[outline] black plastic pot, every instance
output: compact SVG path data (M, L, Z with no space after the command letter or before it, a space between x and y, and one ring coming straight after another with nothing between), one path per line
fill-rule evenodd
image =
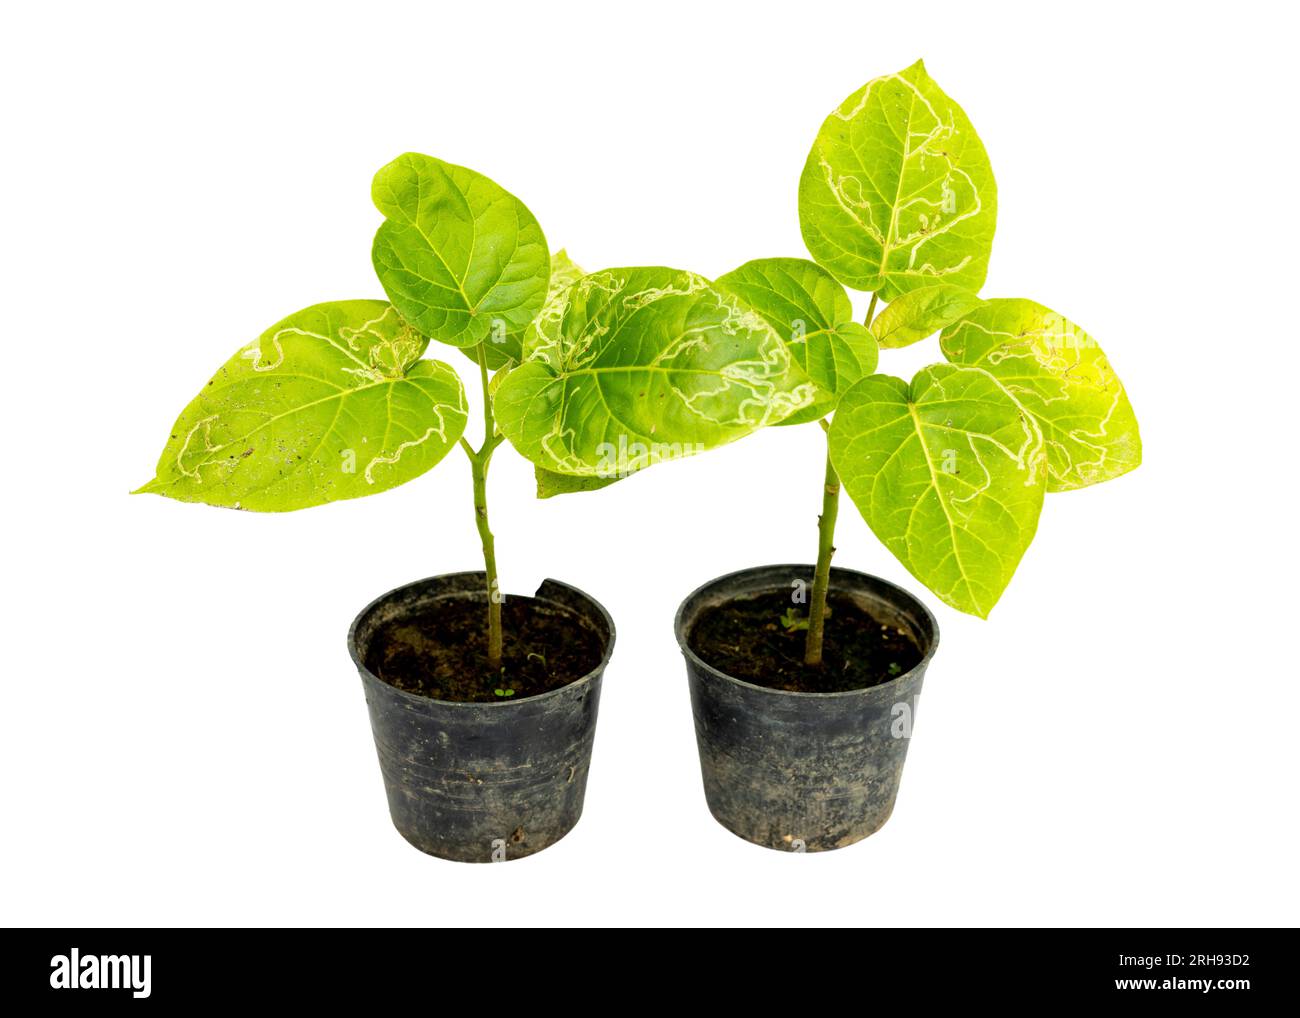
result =
M677 639L685 656L705 793L711 814L728 830L755 844L786 851L822 851L850 845L875 832L887 821L895 803L923 677L940 639L936 620L920 601L899 587L875 577L845 569L831 569L831 590L852 597L875 617L904 631L920 647L923 657L913 669L877 686L835 693L805 693L766 688L727 675L703 661L691 645L691 631L701 612L708 607L777 590L790 591L793 580L803 580L811 590L814 568L808 565L777 565L742 570L711 581L693 592L680 606L675 623Z
M439 599L478 600L487 605L484 573L464 572L425 579L389 592L367 606L351 624L347 648L361 675L393 824L405 839L422 851L443 858L468 862L504 861L531 855L555 843L574 827L581 815L595 731L602 675L613 650L615 630L603 606L576 588L548 579L538 588L535 599L571 614L574 625L590 626L603 638L603 655L596 669L563 687L516 701L468 703L437 700L400 690L373 675L365 666L369 645L379 625L428 610Z

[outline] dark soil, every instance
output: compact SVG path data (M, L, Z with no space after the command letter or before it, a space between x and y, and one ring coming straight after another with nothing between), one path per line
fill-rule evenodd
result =
M556 689L588 674L600 663L604 648L602 636L577 615L529 597L507 597L502 606L503 638L503 666L494 671L487 663L487 608L483 599L445 598L426 611L386 623L374 633L366 654L366 668L373 674L398 689L436 699L457 702L494 702L515 701Z
M823 661L820 666L805 665L807 605L791 605L790 589L781 589L713 606L702 611L689 632L688 644L702 660L729 676L772 689L818 693L846 691L876 686L912 669L924 656L912 639L896 627L881 622L850 598L831 591L828 597L829 614L824 624ZM793 629L782 622L783 615L788 622L806 624Z

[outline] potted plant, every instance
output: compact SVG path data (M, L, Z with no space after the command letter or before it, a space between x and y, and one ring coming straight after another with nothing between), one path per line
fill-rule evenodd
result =
M653 457L669 457L722 443L774 421L812 399L812 388L768 326L729 294L688 273L662 268L615 269L583 276L561 252L551 258L543 232L524 203L483 175L427 156L407 153L378 171L371 193L385 219L375 237L372 262L388 299L344 301L311 306L273 325L221 367L176 420L145 493L251 511L290 511L380 492L424 474L458 444L470 460L474 513L485 569L432 577L390 591L361 610L348 633L348 647L363 682L393 823L420 850L449 859L482 862L524 857L551 845L571 829L581 814L603 673L614 645L614 624L598 602L573 587L547 579L530 599L500 592L487 497L489 463L505 436L533 454L591 440L598 446L617 415L645 421L660 436ZM451 365L422 357L431 338L462 350L475 362L482 395L483 434L476 448L464 436L469 411L461 381ZM586 309L583 326L561 322L560 307Z
M892 812L924 672L939 642L936 620L918 599L881 579L831 566L841 486L891 553L943 602L985 618L1006 586L1034 534L1045 495L1109 480L1139 465L1141 450L1137 421L1121 383L1091 335L1033 300L981 298L996 220L996 188L987 153L966 116L918 63L859 88L826 117L809 153L799 186L801 232L814 261L786 257L752 261L716 280L780 334L816 389L813 401L774 424L820 422L827 433L816 564L757 567L713 580L692 593L679 608L675 630L686 660L707 802L716 819L742 838L773 848L814 852L850 844L876 831ZM940 331L944 362L923 369L910 381L875 373L879 350L914 344ZM856 324L845 286L872 294L864 322ZM573 489L541 477L539 495Z
M603 672L613 647L615 628L602 607L583 592L548 579L531 599L501 594L487 500L487 471L502 437L495 425L488 371L518 354L519 336L544 304L552 276L563 282L563 258L554 268L541 227L522 201L473 170L408 153L378 171L372 197L386 217L375 238L372 260L389 299L332 302L303 309L270 327L228 361L181 413L161 454L155 477L139 491L251 511L289 511L385 491L428 471L458 444L471 461L474 515L482 546L484 571L437 576L390 591L362 610L348 633L348 647L362 678L393 822L407 840L429 854L469 861L522 857L550 845L573 827L581 812ZM450 364L422 357L431 338L462 349L476 362L483 395L483 435L476 448L464 436L469 412L462 383Z

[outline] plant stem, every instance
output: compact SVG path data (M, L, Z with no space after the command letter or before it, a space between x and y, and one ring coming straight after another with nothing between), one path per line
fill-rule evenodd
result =
M820 666L823 658L824 630L831 561L834 553L834 532L838 511L840 481L831 461L828 434L822 510L819 520L819 544L809 616L809 621L805 649L805 665ZM873 292L864 323L869 328L873 320L879 295ZM829 432L829 427L823 418L822 427Z
M805 664L815 666L822 664L824 624L831 560L835 550L833 544L835 523L837 518L840 483L830 459L828 440L822 510L819 520L819 548L810 608L809 623L806 641Z
M495 553L494 536L489 527L486 487L488 469L492 455L502 437L496 431L486 363L486 348L481 341L477 348L484 409L484 438L479 450L474 450L462 439L462 445L471 461L476 525L480 536L485 567L488 602L488 664L493 669L501 669L503 643L501 613L502 596L499 590Z

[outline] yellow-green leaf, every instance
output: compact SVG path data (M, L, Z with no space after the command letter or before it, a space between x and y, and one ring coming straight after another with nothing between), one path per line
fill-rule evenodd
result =
M995 299L986 302L944 331L940 342L945 355L952 363L980 367L995 377L1036 420L1046 443L1049 491L1069 490L1109 480L1135 468L1141 463L1141 441L1137 418L1123 386L1097 342L1085 331L1052 310L1026 299Z
M545 236L531 212L519 199L482 174L426 155L407 152L379 170L372 185L373 201L386 218L376 234L372 254L375 270L391 302L406 320L428 337L459 347L472 347L481 342L498 348L526 328L540 309L547 295L550 261Z
M848 97L823 123L807 159L799 187L799 211L803 237L814 259L848 287L877 292L887 301L918 287L944 281L977 292L984 283L996 220L996 186L987 154L964 111L937 86L920 61L903 71L875 79Z
M874 532L908 570L950 606L985 618L1005 589L1035 532L1045 490L1042 437L1032 417L984 370L941 364L920 370L910 385L898 378L878 374L862 380L844 394L829 430L829 453L845 489Z
M434 466L459 439L466 425L466 403L460 380L448 364L418 359L428 343L384 301L356 300L321 304L297 312L273 326L231 358L202 389L174 423L157 465L155 478L138 490L182 500L257 511L287 511L383 491L408 481Z

